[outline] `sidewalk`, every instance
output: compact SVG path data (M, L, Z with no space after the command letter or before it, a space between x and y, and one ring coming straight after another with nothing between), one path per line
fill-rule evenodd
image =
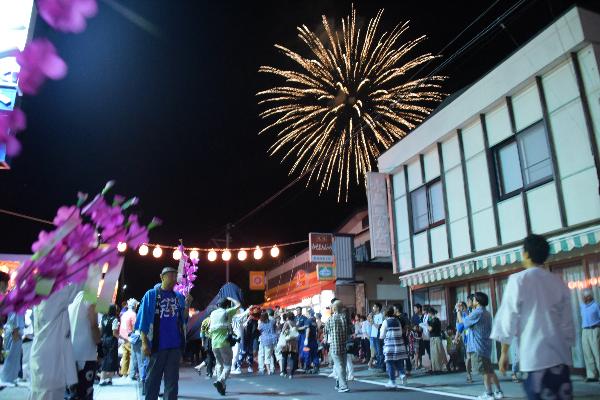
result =
M138 394L137 384L133 383L127 383L121 378L113 379L113 385L100 387L97 385L94 386L94 400L118 400L122 399L133 400L142 400L141 389ZM20 386L13 388L6 388L0 392L0 400L27 400L29 393L29 389L25 386Z
M426 391L426 392L450 395L452 397L468 399L473 399L482 394L484 390L481 376L473 375L473 383L469 384L466 381L466 377L465 373L445 373L437 375L430 375L422 371L417 372L413 371L413 376L408 378L407 388L420 392ZM594 400L600 399L600 383L596 382L590 383L584 383L582 376L571 376L573 382L575 399ZM356 381L380 385L384 385L388 380L387 374L374 370L370 370L364 365L355 364L355 371L354 376ZM498 371L497 372L505 398L518 399L526 399L521 383L513 383L509 375L502 377ZM327 375L331 372L331 368L322 368L322 375Z

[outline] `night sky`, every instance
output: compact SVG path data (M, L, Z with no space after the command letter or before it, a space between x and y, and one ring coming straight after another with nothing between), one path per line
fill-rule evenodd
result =
M276 42L303 53L306 49L296 36L296 26L303 24L318 30L322 14L338 21L350 12L351 1L229 1L167 0L99 1L100 11L82 35L67 35L54 32L39 18L34 35L49 37L70 67L65 80L47 83L38 97L25 97L22 105L29 118L28 130L21 134L23 153L13 161L11 171L0 171L0 207L51 220L58 206L75 203L77 190L96 194L109 179L117 180L116 193L141 197L138 211L145 222L158 215L165 224L151 233L151 241L175 246L181 237L188 246L215 247L210 238L223 239L225 223L235 222L293 179L287 176L288 165L266 155L274 135L256 135L266 124L259 117L256 93L278 82L257 72L260 65L289 66L287 60L272 47ZM308 231L333 231L352 211L367 206L363 187L354 187L348 203L337 203L335 191L318 197L318 188L300 183L232 231L232 247L307 239ZM564 0L529 0L505 23L506 29L497 28L459 59L440 72L449 77L443 88L449 94L471 83L495 66L576 2ZM406 39L425 34L430 38L419 51L436 53L490 5L493 1L361 1L354 2L363 21L374 16L380 8L386 9L380 27L388 30L403 20L412 21ZM128 252L125 263L126 296L140 297L157 280L161 265L176 265L168 252L159 261ZM43 225L0 214L0 252L26 253ZM200 261L199 286L192 293L201 305L213 297L224 280L224 264ZM446 51L446 58L516 2L501 1ZM232 281L247 289L248 270L270 268L275 264L267 256L260 262L231 263ZM119 3L157 28L149 31L142 29L106 3ZM598 10L598 2L583 1L577 3ZM282 256L289 256L302 247L284 249ZM247 300L258 301L263 293L252 293Z

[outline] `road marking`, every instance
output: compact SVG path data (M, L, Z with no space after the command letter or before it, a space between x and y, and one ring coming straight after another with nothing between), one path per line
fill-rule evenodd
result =
M476 397L457 394L439 391L438 390L426 389L408 386L402 386L398 389L405 390L409 390L439 395L450 397L465 399L473 400L478 398ZM355 381L365 383L372 384L380 386L385 386L385 383L361 379L355 379Z
M439 391L438 390L426 389L408 386L401 386L400 389L405 390L409 390L444 396L472 400L478 398L474 396L469 396L451 393ZM356 379L355 377L354 381L364 383L371 384L379 386L385 386L385 383L381 382L374 381L362 379ZM324 373L321 373L320 376L328 377L328 374Z

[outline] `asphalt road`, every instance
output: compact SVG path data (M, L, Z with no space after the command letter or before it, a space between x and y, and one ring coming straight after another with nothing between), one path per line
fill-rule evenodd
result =
M305 375L299 374L291 380L277 376L264 376L244 374L240 375L232 375L227 382L227 396L220 396L213 386L212 381L203 376L199 377L192 369L181 369L180 373L179 399L186 400L199 400L220 398L229 400L264 399L287 399L291 400L312 399L325 399L329 400L336 399L360 400L371 399L383 400L390 399L449 399L450 397L430 393L399 389L395 390L372 384L359 382L349 382L350 393L339 393L334 389L335 380L321 376Z

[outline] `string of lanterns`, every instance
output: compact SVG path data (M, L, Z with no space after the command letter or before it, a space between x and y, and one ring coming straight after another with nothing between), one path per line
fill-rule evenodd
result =
M218 259L220 254L222 260L227 262L231 260L235 251L237 254L237 260L242 261L248 260L249 252L252 252L252 257L256 260L262 259L264 255L264 249L270 248L269 253L272 258L277 258L280 254L280 247L289 246L309 242L306 240L291 242L269 246L264 246L246 247L227 249L229 248L208 248L186 247L183 250L189 252L189 257L194 260L199 260L201 252L206 254L207 261L214 262ZM174 260L179 261L182 256L182 252L178 246L171 246L158 244L144 243L138 249L139 256L147 256L152 248L152 256L159 259L163 254L163 249L169 250L173 250L172 256ZM127 250L127 244L121 241L117 246L118 251L122 253Z

